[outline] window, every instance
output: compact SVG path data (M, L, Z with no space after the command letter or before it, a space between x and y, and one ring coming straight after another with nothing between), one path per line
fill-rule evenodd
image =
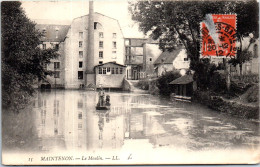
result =
M113 33L113 38L116 38L116 33Z
M115 74L114 67L111 68L111 73L114 74Z
M125 40L125 44L126 46L130 45L130 40L128 39Z
M113 48L116 48L116 42L113 42Z
M79 38L83 38L83 32L79 32Z
M45 48L46 50L46 44L42 44L44 50Z
M78 115L78 119L82 119L82 114L81 111Z
M103 67L103 74L106 74L106 67Z
M60 69L60 62L54 62L54 69Z
M58 38L58 34L59 30L60 29L56 28L56 38Z
M112 59L116 59L117 58L116 55L116 51L112 51Z
M82 124L80 122L78 125L78 129L82 129Z
M80 100L78 102L78 108L83 108L83 102L84 101Z
M55 71L54 74L54 78L60 78L60 72L59 71Z
M116 68L116 74L118 74L118 68Z
M258 56L258 45L256 43L254 46L254 58L257 58Z
M99 67L99 74L102 74L102 69L103 68Z
M103 48L103 41L99 41L99 48Z
M103 64L103 61L99 61L99 64Z
M110 67L107 67L107 72L110 72Z
M103 51L99 51L99 58L103 58Z
M152 58L149 59L151 63L152 59Z
M103 38L104 36L103 37L103 32L99 32L99 38Z
M94 29L97 29L97 22L94 22Z
M79 68L82 68L83 66L83 62L81 61L79 61Z
M79 80L83 79L83 71L78 71L78 79L81 79Z
M188 58L184 58L184 61L188 61Z
M59 44L55 44L55 49L58 50L59 48Z
M81 41L79 41L79 47L82 48L82 46L83 42Z
M83 51L79 51L79 58L83 58Z
M120 68L120 74L123 74L123 68Z

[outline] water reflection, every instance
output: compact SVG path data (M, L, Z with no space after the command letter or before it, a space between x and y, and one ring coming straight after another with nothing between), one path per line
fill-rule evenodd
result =
M213 148L257 148L259 145L259 134L258 132L259 124L251 121L235 118L215 112L197 104L176 102L171 104L167 99L162 99L148 95L110 92L111 108L109 111L96 111L95 106L98 100L97 92L66 91L39 92L35 105L35 122L37 129L38 140L37 145L40 151L46 152L67 150L76 151L118 150L130 146L135 143L152 148L162 147L171 148L183 148L187 150L209 150Z

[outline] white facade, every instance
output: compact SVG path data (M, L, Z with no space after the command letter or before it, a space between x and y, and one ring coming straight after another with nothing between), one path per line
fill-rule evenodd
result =
M79 88L80 86L85 84L85 80L86 74L85 75L87 61L88 35L88 15L73 19L68 33L65 40L65 78L64 80L65 84L65 88ZM112 18L103 15L98 13L94 13L94 66L108 62L115 62L119 64L124 64L124 40L122 32L118 21Z
M188 69L190 64L190 60L188 58L187 53L185 49L182 49L175 59L174 58L172 65L173 63L173 68L177 70L183 70L181 69L185 70Z
M159 64L155 65L155 69L157 74L157 76L161 76L164 73L168 71L179 71L181 75L184 75L189 68L190 64L190 59L188 57L187 53L185 49L181 49L179 53L177 54L175 58L174 59L174 55L169 54L165 57L163 59L167 60L166 61ZM168 57L172 57L171 59Z

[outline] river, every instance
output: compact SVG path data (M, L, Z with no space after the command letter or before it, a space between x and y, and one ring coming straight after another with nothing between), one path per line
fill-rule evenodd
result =
M113 164L138 164L143 163L147 164L196 163L238 163L259 162L259 122L251 120L236 118L223 113L219 113L199 104L183 102L172 102L167 99L161 98L148 94L143 94L123 92L105 92L110 95L111 103L111 107L109 111L100 112L95 109L98 99L98 93L93 91L61 90L53 90L46 92L38 92L28 109L21 113L14 119L12 114L3 117L3 156L9 157L15 155L24 155L24 159L20 158L20 161L30 164L27 159L29 154L38 155L73 155L74 160L69 162L67 161L62 162L64 164L98 164L102 163ZM47 162L39 158L36 164L55 163L60 164L61 162L57 161ZM90 155L97 159L83 161L83 155L87 154L87 160ZM74 155L78 155L79 159Z

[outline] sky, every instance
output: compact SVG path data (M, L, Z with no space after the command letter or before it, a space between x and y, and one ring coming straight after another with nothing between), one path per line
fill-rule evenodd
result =
M25 11L27 16L32 20L39 24L70 24L73 19L88 14L88 0L54 0L52 1L22 1L22 6ZM118 20L124 35L124 37L131 37L135 38L139 37L144 37L143 33L138 30L138 24L131 20L131 16L128 10L128 4L127 0L94 0L94 12L97 12L113 18Z

